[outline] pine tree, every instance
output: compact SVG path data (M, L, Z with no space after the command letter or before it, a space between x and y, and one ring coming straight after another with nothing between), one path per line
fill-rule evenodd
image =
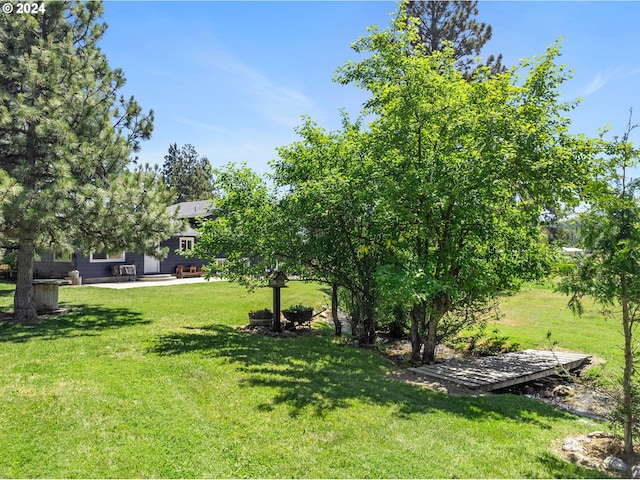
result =
M453 1L441 0L411 0L404 4L407 17L416 19L419 39L424 46L427 54L442 50L444 42L452 42L458 69L469 76L475 63L474 58L478 56L483 46L492 38L492 27L483 23L479 23L472 18L478 15L477 1L471 1L457 0ZM502 54L497 57L490 55L487 60L487 64L491 69L492 73L500 73L505 69L502 65Z
M210 163L206 157L199 156L195 149L192 145L186 144L179 149L175 143L170 146L164 162L162 171L164 182L177 193L179 202L204 200L212 198L212 172Z
M139 142L150 137L153 124L153 111L145 114L133 98L127 99L116 93L126 83L121 69L112 69L97 45L107 26L99 21L103 11L102 2L56 2L44 4L44 10L30 15L4 15L0 18L0 169L14 184L13 192L2 207L4 221L0 228L0 234L5 242L18 247L18 277L14 303L14 318L19 321L32 321L36 316L32 287L34 250L38 248L101 250L136 250L159 254L156 243L173 232L177 226L165 209L173 198L159 180L159 173L146 167L130 169L132 152L139 150Z

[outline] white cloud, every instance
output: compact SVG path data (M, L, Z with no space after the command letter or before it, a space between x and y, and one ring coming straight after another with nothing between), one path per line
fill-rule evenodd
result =
M625 68L621 67L615 68L608 68L603 71L599 71L592 80L582 91L580 96L587 96L596 92L602 88L607 84L615 80L624 79L640 74L640 67L631 68Z
M582 90L581 96L587 96L594 93L603 87L607 83L609 75L607 71L603 72L598 72L591 82Z
M264 73L248 65L236 57L222 49L218 49L214 52L199 52L197 60L201 67L207 69L214 78L223 74L225 78L220 80L244 100L245 107L264 117L269 121L291 128L301 123L300 118L303 114L317 115L322 113L313 100L300 89L287 84L282 80L272 79ZM226 90L229 95L233 92Z
M233 132L229 129L209 122L204 122L180 116L176 118L176 122L185 126L192 127L209 132L217 133L225 135L229 135Z

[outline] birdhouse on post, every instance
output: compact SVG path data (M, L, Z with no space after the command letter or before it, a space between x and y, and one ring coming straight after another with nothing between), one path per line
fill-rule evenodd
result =
M280 288L287 288L284 283L289 280L283 272L276 268L272 273L269 278L270 287L273 289L273 312L272 331L277 332L281 332L281 324L280 320L281 312L281 299Z
M270 277L270 287L275 288L285 288L285 282L288 281L288 277L281 271L278 269L273 271Z

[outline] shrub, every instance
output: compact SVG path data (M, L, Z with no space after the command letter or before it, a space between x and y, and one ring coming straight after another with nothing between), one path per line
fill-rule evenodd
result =
M292 305L282 311L293 312L300 312L313 311L313 307L312 306L308 306L297 304L299 305Z
M500 335L498 329L493 329L490 335L486 335L486 329L483 328L474 333L461 333L448 342L448 346L456 350L473 355L484 356L497 355L503 353L518 351L521 348L519 344L511 341L508 336Z
M273 313L270 309L266 308L259 310L250 310L249 313L249 318L252 319L266 319L271 318L273 317Z

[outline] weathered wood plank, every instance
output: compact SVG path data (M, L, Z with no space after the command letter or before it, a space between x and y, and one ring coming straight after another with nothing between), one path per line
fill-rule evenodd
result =
M526 350L490 357L485 357L469 361L451 361L444 363L407 369L413 373L442 380L446 380L473 389L480 389L489 391L527 382L557 373L562 370L571 370L578 367L592 356L570 352L558 352L535 350Z
M441 374L434 372L428 372L423 375L428 377L441 380L452 381L450 377L445 374ZM470 388L477 388L482 386L482 384L473 382L468 380L464 382L464 386L468 386ZM418 368L411 368L410 371L417 374L423 374ZM463 384L461 381L453 382L459 384Z

